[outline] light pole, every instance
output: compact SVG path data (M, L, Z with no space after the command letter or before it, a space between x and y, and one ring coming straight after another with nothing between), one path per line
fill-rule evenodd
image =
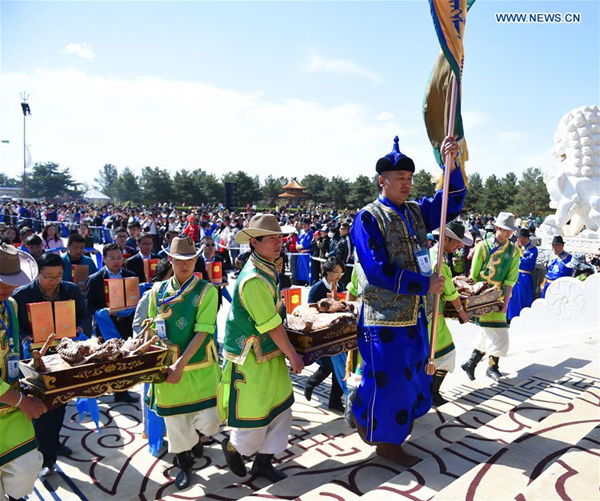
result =
M27 102L29 95L24 92L20 94L21 100L22 100L21 105L24 117L23 126L23 133L24 155L24 163L23 186L23 198L27 198L27 175L26 171L27 165L27 154L26 131L26 117L31 114L30 106Z

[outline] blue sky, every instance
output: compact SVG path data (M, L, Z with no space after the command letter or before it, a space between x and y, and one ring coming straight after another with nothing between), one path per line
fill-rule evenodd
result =
M421 116L422 96L439 48L426 0L373 2L1 2L1 137L11 141L0 148L1 170L15 176L22 167L22 119L18 92L29 91L32 114L27 126L33 161L54 161L69 167L77 180L90 182L104 162L138 170L147 165L176 169L201 167L217 174L240 169L265 177L269 174L301 177L311 172L348 177L373 173L375 160L391 149L393 135L400 134L402 150L416 161L417 167L436 172ZM559 119L574 107L597 104L600 78L600 3L596 1L544 2L476 1L467 19L463 100L465 131L471 155L467 171L501 175L535 165L547 171L557 164L550 151ZM580 24L497 24L494 15L498 12L581 12Z

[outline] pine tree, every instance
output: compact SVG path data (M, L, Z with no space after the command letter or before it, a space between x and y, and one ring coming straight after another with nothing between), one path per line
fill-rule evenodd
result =
M410 199L420 199L424 197L432 197L435 192L436 183L430 173L424 170L419 170L413 177L413 182L412 189L410 195Z

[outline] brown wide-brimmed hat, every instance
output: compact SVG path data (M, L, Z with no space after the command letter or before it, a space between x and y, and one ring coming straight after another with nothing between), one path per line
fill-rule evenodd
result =
M193 241L190 237L175 237L171 242L171 244L168 251L164 246L163 251L169 256L176 259L185 260L189 260L195 258L200 252L200 250L196 249L195 245Z
M26 285L32 282L38 276L38 265L34 258L29 254L14 247L13 245L2 243L0 246L0 283L18 287Z
M251 238L255 238L263 236L291 234L297 230L292 226L280 226L275 216L271 214L257 214L251 218L247 227L239 231L236 236L236 242L240 244L247 244Z

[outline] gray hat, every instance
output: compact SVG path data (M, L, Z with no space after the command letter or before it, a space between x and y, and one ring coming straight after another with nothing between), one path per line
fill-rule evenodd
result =
M500 212L494 222L495 226L506 230L517 231L518 229L517 224L516 226L514 215L508 212Z

